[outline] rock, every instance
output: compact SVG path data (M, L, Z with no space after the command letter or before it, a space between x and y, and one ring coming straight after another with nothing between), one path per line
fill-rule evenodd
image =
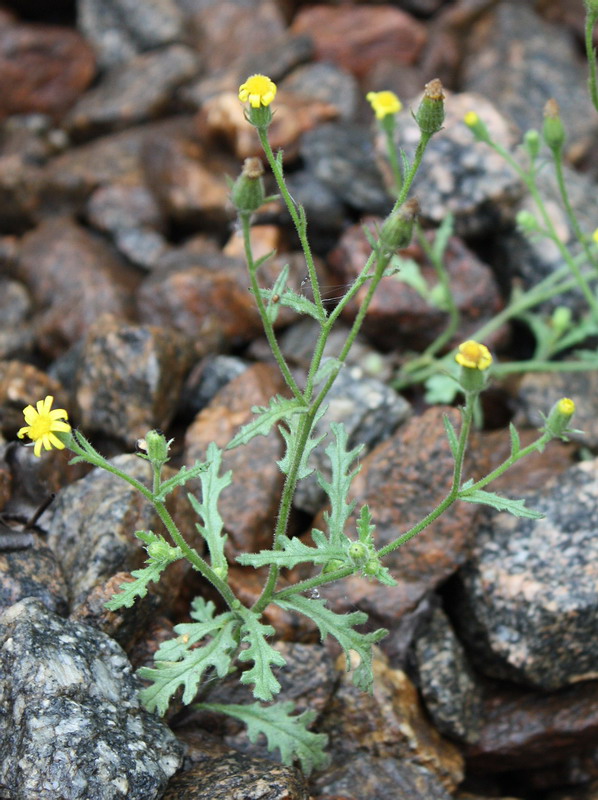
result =
M463 742L475 743L479 737L482 720L482 689L468 661L463 647L457 638L446 615L440 608L436 608L424 630L417 636L414 647L418 683L426 708L439 732L448 737Z
M3 536L8 526L3 525L0 529L0 610L4 611L25 598L37 598L48 610L64 617L68 611L67 593L65 581L52 550L46 546L40 536L34 533L22 533L20 537L26 537L29 544L21 549L5 549L2 545Z
M97 86L86 93L70 112L65 121L66 128L71 135L79 140L123 129L162 116L172 105L172 96L174 91L197 74L199 67L197 57L191 49L181 45L172 45L167 48L136 56L125 65L114 67Z
M361 95L360 87L352 74L348 71L328 62L316 62L297 67L294 71L280 82L280 91L307 98L312 102L316 101L335 106L341 119L351 120L355 117Z
M462 74L463 88L469 92L475 92L488 98L524 132L530 128L541 129L543 121L542 113L545 103L552 96L558 101L568 134L564 152L575 156L581 150L588 150L597 132L597 124L592 114L584 113L583 109L590 108L586 87L587 68L579 57L579 48L572 33L563 26L546 23L526 4L508 2L499 4L480 18L467 37Z
M397 274L383 278L369 307L362 331L375 345L385 351L395 351L404 348L419 351L424 350L445 330L448 323L448 312L435 299L440 288L436 271L419 245L415 243L396 255L415 262L428 290L418 291L407 277L408 262L394 261L400 268ZM467 339L502 308L502 299L491 269L485 264L458 238L452 236L445 251L444 262L454 300L461 313L460 325L451 342L452 347ZM345 229L336 247L329 255L328 262L332 271L343 284L349 286L361 272L372 250L361 224ZM350 323L354 320L367 290L367 284L346 307L343 315ZM489 340L491 348L506 337L507 333L504 327ZM368 226L371 233L376 234L376 227L370 219Z
M578 788L566 789L562 789L551 792L547 795L547 800L597 800L598 796L598 781L593 781L590 785L586 785Z
M454 232L461 237L480 236L494 232L512 223L516 212L516 205L524 191L522 182L502 158L483 143L477 142L463 120L466 113L474 109L487 126L493 139L508 150L512 149L518 140L518 135L513 125L481 94L464 93L451 95L447 93L445 101L445 119L442 130L431 139L413 184L412 193L419 201L422 220L438 226L450 212L454 217ZM398 114L395 139L397 146L405 150L407 156L412 162L421 133L410 111L420 105L417 97ZM383 164L387 164L386 145L382 136L378 132L375 146ZM386 182L390 191L395 184L387 166L385 167Z
M297 203L303 206L308 221L310 242L315 252L328 252L336 244L338 236L345 225L345 210L343 202L336 194L333 189L310 172L303 170L298 170L289 174L286 179L287 188ZM281 213L290 220L288 213L285 206Z
M457 622L460 636L477 667L489 675L551 691L595 676L596 654L592 634L598 613L595 585L596 539L594 535L596 500L598 492L598 461L586 461L568 470L539 492L526 496L527 505L546 515L542 520L518 519L504 512L489 517L477 533L472 558L460 573L462 589Z
M158 204L152 192L141 182L120 182L99 186L90 197L87 206L87 219L98 230L109 233L117 233L123 230L145 228L161 232L165 229L165 221Z
M385 214L392 208L392 202L383 184L380 173L376 169L372 142L368 132L362 127L345 122L322 125L304 135L301 143L300 154L305 164L305 168L327 187L346 205L362 213Z
M156 326L137 326L123 323L105 315L91 326L85 339L76 380L75 393L81 425L85 430L97 432L125 441L131 447L152 428L167 428L175 413L178 399L185 375L191 363L192 351L183 337L173 330Z
M60 384L36 367L17 360L0 361L0 425L3 433L9 436L16 436L17 431L24 425L23 409L28 405L34 405L39 400L43 400L46 395L51 395L55 397L55 407L68 408L67 398Z
M363 503L369 504L375 529L374 536L378 549L407 531L435 508L447 492L452 478L453 462L442 424L442 415L446 410L452 423L458 425L459 417L454 410L434 407L403 425L396 433L375 448L361 463L362 469L353 482L349 497L357 501L356 512L350 517L346 527L347 532L355 531L356 517ZM321 587L320 591L336 612L347 612L359 608L387 627L394 627L403 614L414 608L424 595L452 574L467 560L475 531L475 521L480 511L472 504L460 503L445 512L432 526L386 557L384 563L398 583L394 588L373 583L358 575ZM316 519L315 526L321 528L323 523Z
M33 329L29 319L31 312L31 301L28 293L21 283L3 277L0 281L0 317L3 321L3 326L0 330L0 359L17 359L30 354L33 347Z
M316 50L316 60L330 62L353 73L358 79L365 79L375 64L383 60L391 61L399 68L404 65L414 64L426 39L425 27L405 13L390 5L338 7L319 4L301 8L293 20L291 31L297 34L307 33L313 37Z
M69 145L69 138L61 127L56 127L50 115L38 113L30 113L8 117L2 125L1 140L1 151L3 155L17 155L22 157L24 165L43 165L52 157L64 151Z
M283 482L283 476L276 462L284 456L282 437L275 428L269 435L255 437L245 445L225 452L223 456L221 474L233 469L233 483L220 494L220 511L228 534L227 553L231 560L238 552L254 552L271 546L274 522ZM251 410L253 406L267 406L274 395L284 393L285 387L277 369L263 364L255 364L229 383L215 395L209 405L202 410L187 430L185 441L185 463L204 460L209 443L213 441L223 449L235 434L255 417Z
M36 305L40 310L35 322L39 348L48 356L56 357L68 347L82 338L93 323L104 313L109 313L122 320L128 318L130 294L138 278L104 242L69 220L58 219L46 221L24 237L16 272L18 278L26 284Z
M363 370L356 365L341 370L327 397L328 410L323 420L314 427L314 438L327 434L331 422L344 424L348 437L348 447L352 448L361 444L365 446L359 458L365 457L378 443L389 438L396 428L407 420L411 413L410 404L389 387L377 379L364 376ZM316 474L313 473L299 483L294 499L295 507L314 516L326 502L326 494L317 481ZM325 450L335 440L330 433L312 452L309 463L329 481L331 476L330 462Z
M77 0L78 20L79 27L86 39L91 42L97 53L99 64L104 68L110 68L127 62L134 56L144 51L154 49L180 40L183 35L185 20L176 0L148 0L140 5L134 0Z
M598 375L591 367L588 371L572 373L526 373L519 386L517 397L518 410L514 420L516 425L531 425L537 428L541 427L544 423L541 413L547 415L556 402L566 396L574 400L576 409L570 426L578 431L569 435L570 439L593 450L598 447L598 428L596 396L596 390L598 386Z
M309 794L305 780L297 770L277 764L261 758L251 758L199 734L188 734L185 738L191 749L191 758L194 763L192 767L181 772L170 781L162 800L228 800L233 797L242 797L248 800L308 800Z
M11 24L0 27L0 80L4 88L0 100L0 120L15 114L40 113L59 118L71 107L92 81L95 73L95 59L92 47L78 34L69 28L20 24Z
M366 694L354 686L347 671L341 674L338 688L323 717L319 729L330 736L332 755L331 769L316 777L315 783L320 791L341 792L348 787L347 781L353 778L351 797L384 797L383 787L387 784L388 773L404 776L397 783L403 793L409 787L420 790L415 795L399 794L396 788L390 796L399 798L428 797L441 799L448 797L463 777L463 760L456 747L441 737L428 721L420 705L415 687L403 672L388 667L379 654L373 660L374 682L372 694ZM360 764L360 753L370 756L367 760L373 768L371 776L366 777ZM396 774L389 763L392 759L397 766ZM426 785L431 795L421 791Z
M236 356L218 355L205 357L191 370L182 389L179 402L179 413L190 420L198 414L226 384L243 373L248 368L249 364Z
M43 607L39 601L30 598L14 605L0 617L1 692L4 699L4 723L0 737L0 779L15 800L54 800L58 796L68 800L101 800L108 798L134 800L159 800L168 780L181 763L181 749L173 735L156 717L142 709L137 698L138 685L131 675L131 667L119 646L106 635L83 624L63 620Z
M155 511L139 492L123 480L97 467L86 476L61 491L52 507L50 520L43 519L48 532L48 543L58 558L68 582L70 596L73 608L84 602L91 590L121 570L131 571L142 566L148 556L140 541L133 535L135 530L151 530L167 536ZM194 528L195 517L182 492L178 490L167 499L170 511L190 545L203 550L203 541ZM170 605L174 603L190 568L186 560L181 560L171 565L156 586L159 596ZM120 455L111 461L114 465L147 485L151 479L149 464L135 455ZM170 471L166 470L164 474L167 478Z

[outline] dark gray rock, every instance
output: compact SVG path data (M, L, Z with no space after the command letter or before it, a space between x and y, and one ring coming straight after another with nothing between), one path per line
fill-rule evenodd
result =
M358 83L353 75L330 62L316 62L298 67L286 78L280 84L279 89L308 97L313 101L328 103L338 107L340 119L349 120L354 119L361 94Z
M391 388L375 378L367 377L359 366L351 366L341 370L326 399L328 409L324 419L314 428L314 438L327 433L331 422L343 423L348 434L348 448L364 444L363 457L380 442L389 437L397 427L408 419L411 414L411 408L408 402ZM308 513L315 514L325 502L326 496L313 473L298 484L293 505ZM310 465L323 474L326 480L330 480L330 462L325 450L332 440L330 434L312 451Z
M324 124L305 134L301 144L300 153L306 165L306 169L329 188L341 201L350 207L364 213L384 214L390 210L392 203L381 176L375 167L375 159L372 139L368 129L344 122Z
M329 250L336 242L337 235L342 229L345 223L345 209L343 203L332 188L315 176L312 172L301 170L285 176L287 185L293 199L304 207L308 221L310 242L316 252ZM283 213L290 223L286 208Z
M104 68L113 67L127 61L138 53L180 40L184 29L184 16L176 0L145 0L141 4L134 0L78 0L78 27L96 51L99 64Z
M480 685L472 670L463 647L457 638L446 615L441 609L437 608L415 642L414 649L419 686L427 709L438 730L450 738L472 743L478 739L481 722L482 704L482 693Z
M137 698L138 685L131 673L131 667L122 649L106 635L83 624L63 620L50 612L38 600L28 599L11 607L0 618L0 687L2 724L0 728L0 780L7 788L13 800L117 800L156 800L160 798L169 778L181 764L181 749L173 735L156 716L143 711Z
M136 56L123 66L113 68L96 87L87 92L70 112L65 121L65 125L70 134L78 138L87 138L109 132L118 131L158 117L171 107L174 90L197 74L199 67L197 55L189 48L182 45L172 45L166 48Z
M208 357L197 364L190 373L181 392L179 406L180 413L191 419L208 404L217 393L221 389L228 383L247 369L250 364L235 356L217 355Z
M29 320L32 309L31 299L23 284L3 277L0 281L0 316L2 323L0 330L0 359L22 358L26 354L30 353L33 347L34 339L33 327Z
M16 532L12 534L12 541L15 546L5 549L3 542L10 530L3 525L0 531L0 595L0 609L5 609L26 598L37 598L51 611L63 616L67 614L68 608L66 584L55 556L51 549L46 546L40 536L34 533L21 532L19 536L15 537ZM24 546L19 546L19 538Z
M462 642L478 667L489 675L544 689L552 690L595 676L598 653L595 632L598 621L598 596L596 592L598 543L595 533L598 522L598 461L588 461L569 469L547 489L528 498L528 506L546 514L543 520L517 519L504 512L488 518L478 533L472 559L460 572L462 591L456 618Z

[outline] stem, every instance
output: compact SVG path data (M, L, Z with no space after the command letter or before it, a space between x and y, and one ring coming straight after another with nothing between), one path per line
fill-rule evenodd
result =
M585 46L588 62L589 69L588 86L592 103L596 111L598 111L598 92L596 68L596 53L593 44L593 29L598 18L598 13L587 10L586 14L585 29Z
M420 245L435 269L439 282L443 289L446 302L448 307L449 321L443 333L438 336L435 341L427 347L422 355L426 358L434 355L444 347L452 338L458 329L460 320L460 312L455 302L453 294L451 289L449 277L443 261L443 257L437 258L432 248L426 238L419 224L417 227L417 235Z
M562 157L562 151L554 152L554 159L555 171L558 187L569 222L574 232L576 237L582 246L588 263L596 270L598 266L585 237L580 227L576 216L571 204L569 195L566 184L564 179Z
M546 432L537 440L521 450L516 454L512 454L503 462L489 474L476 482L462 492L461 497L484 487L500 476L517 461L535 451L541 451L545 446L553 437L552 433Z

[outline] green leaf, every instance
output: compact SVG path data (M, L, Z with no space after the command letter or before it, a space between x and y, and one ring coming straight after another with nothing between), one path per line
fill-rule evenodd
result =
M441 263L444 259L445 252L449 242L450 238L453 234L454 228L454 216L450 212L447 213L438 229L436 230L432 247L432 257L436 262Z
M179 486L182 486L190 480L196 478L209 468L208 463L196 461L195 464L188 468L183 465L178 472L168 479L161 483L158 492L155 496L156 501L163 503L169 493Z
M288 307L300 314L304 315L308 315L320 322L325 321L325 316L311 300L289 288L287 288L282 291L278 292L278 299L276 305ZM263 289L259 291L265 299L271 299L276 293L274 289Z
M206 636L209 632L210 637L203 646L192 649L184 648L182 657L176 661L157 660L154 668L143 667L136 672L141 679L152 681L152 685L141 690L140 697L143 704L150 711L157 710L160 715L165 713L171 699L176 693L180 686L184 687L182 702L189 705L198 691L198 686L206 670L213 668L221 679L225 677L231 668L232 654L236 651L237 641L234 635L238 627L238 620L232 612L227 612L218 616L211 623L196 623L204 626L201 630ZM178 641L179 646L185 644L184 635ZM178 652L178 648L173 646L173 651Z
M375 530L375 526L372 522L371 514L367 504L362 506L357 523L357 528L359 541L366 545L369 548L374 547L373 532Z
M287 420L298 414L305 414L309 408L296 398L287 399L280 396L271 398L269 407L253 406L252 411L258 416L240 430L227 445L226 450L245 444L255 437L268 435L274 424L283 419Z
M201 523L196 523L197 529L208 545L212 568L217 568L226 574L227 568L227 562L224 552L227 535L222 533L224 527L224 523L219 511L218 505L221 492L232 482L232 471L228 471L223 475L219 475L222 462L222 452L215 443L211 442L207 451L207 461L206 470L200 473L202 502L189 493L188 498L194 510L201 519Z
M520 451L520 438L517 430L512 421L509 426L510 437L511 441L511 456L516 456Z
M314 377L314 384L317 386L323 383L330 378L330 376L340 371L344 364L336 358L332 357L327 357L321 363Z
M467 502L484 504L500 511L506 511L517 517L536 519L541 519L545 516L541 513L527 508L523 499L513 500L499 496L500 495L482 490L476 490L463 495L460 493L459 498Z
M329 760L324 751L328 737L324 734L309 732L308 727L314 720L317 714L313 711L306 711L299 715L293 715L294 705L291 700L265 707L258 703L245 705L200 703L195 708L223 713L242 721L247 727L248 737L253 744L262 733L266 738L268 751L278 749L283 763L288 766L292 766L294 760L299 759L304 774L309 775L313 769L323 768Z
M419 265L412 259L403 258L395 254L391 259L391 264L390 269L392 269L395 279L411 287L421 296L425 299L429 301L430 293L430 289L421 272Z
M277 462L279 467L284 474L288 474L294 461L296 448L299 435L299 428L302 420L298 415L286 420L287 427L279 426L279 430L285 441L286 446L284 457ZM301 480L311 474L315 469L309 465L309 460L312 452L317 445L324 439L326 434L323 434L314 436L314 431L319 421L327 411L327 404L322 404L312 422L312 428L302 452L297 474L297 480Z
M443 423L453 458L456 459L458 451L458 438L454 427L447 414L443 414Z
M272 601L284 609L298 612L313 620L319 629L322 640L329 634L339 642L347 658L347 670L351 669L351 651L355 651L359 655L360 662L354 673L353 682L364 691L371 691L373 684L372 659L372 646L389 633L386 629L380 629L364 634L355 631L354 626L367 622L367 615L363 612L356 611L349 614L338 614L327 608L324 601L297 595L291 598Z
M267 643L266 638L276 632L272 626L263 624L256 613L244 607L237 612L242 616L241 637L250 647L241 651L239 655L239 661L253 661L253 667L243 672L240 679L242 684L254 684L253 693L256 698L265 701L269 701L280 691L281 687L272 670L271 665L278 666L284 666L286 662L282 655Z
M432 404L449 404L453 402L460 391L460 387L456 378L449 374L435 374L425 381L426 392L425 397L426 402Z
M149 582L159 582L161 573L173 562L183 557L181 548L171 546L163 537L152 532L139 530L135 532L135 536L144 542L148 547L153 544L153 551L146 561L147 566L130 573L135 580L122 583L119 587L123 591L113 595L111 599L104 604L108 610L115 611L122 607L131 608L137 597L141 598L147 595Z
M281 550L262 550L257 554L244 553L237 556L236 560L243 565L249 565L256 568L273 564L281 567L292 568L301 563L326 564L332 559L345 559L345 549L331 546L326 537L321 532L315 531L323 537L318 540L321 546L315 547L307 545L297 537L289 538L282 535L279 540L281 546Z
M331 544L338 547L342 545L344 531L347 521L355 506L355 501L347 503L346 499L354 476L360 471L360 465L351 472L351 465L363 449L363 444L351 450L347 450L348 436L343 423L331 423L331 429L335 438L328 446L325 451L331 462L332 473L331 482L326 481L322 474L318 472L318 482L330 499L331 510L323 513L328 528Z

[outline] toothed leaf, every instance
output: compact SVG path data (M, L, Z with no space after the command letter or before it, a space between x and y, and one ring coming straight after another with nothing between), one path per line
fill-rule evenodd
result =
M483 504L487 505L499 511L506 511L517 517L536 519L542 519L544 514L525 507L525 500L521 499L514 500L503 497L495 493L489 492L482 490L476 490L465 494L459 494L459 498L467 502Z
M258 416L240 430L227 445L226 449L232 449L240 445L245 444L255 437L268 435L273 426L282 419L290 419L298 414L304 414L309 409L296 398L287 399L280 396L276 396L270 400L270 405L266 407L254 406L251 411Z
M281 687L272 670L272 665L282 667L286 662L282 655L267 643L266 638L275 632L272 626L261 623L258 616L249 609L243 609L238 612L242 614L241 637L249 646L239 654L239 661L252 661L253 665L250 669L243 672L240 679L242 684L254 684L253 693L256 698L265 701L269 701L280 691Z

